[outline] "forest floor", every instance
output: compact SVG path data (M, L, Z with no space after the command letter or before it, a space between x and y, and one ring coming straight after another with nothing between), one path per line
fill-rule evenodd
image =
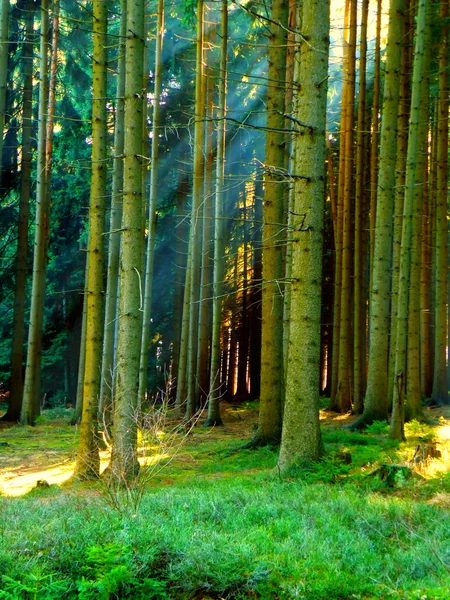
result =
M189 432L179 428L163 411L148 421L139 434L140 478L124 492L110 488L103 482L79 484L71 482L79 429L68 425L72 412L64 409L45 410L36 427L0 426L0 599L96 598L195 599L358 599L392 598L426 600L450 599L450 408L425 410L427 423L412 422L406 426L407 442L400 444L388 440L386 423L376 423L362 434L342 429L355 417L321 411L323 438L327 453L322 463L282 481L276 471L277 452L275 448L243 449L257 425L257 403L223 406L224 428L204 429L199 424ZM106 445L101 454L102 469L108 464L109 452Z

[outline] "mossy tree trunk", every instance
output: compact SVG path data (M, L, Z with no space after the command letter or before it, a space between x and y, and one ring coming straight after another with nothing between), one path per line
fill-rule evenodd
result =
M106 186L107 128L106 95L107 71L107 7L103 0L93 2L93 93L92 116L92 167L90 197L88 254L87 259L87 279L85 291L87 304L86 322L85 361L83 393L83 402L79 443L74 476L79 479L91 479L99 476L98 428L98 413L100 390L103 329L104 265L105 195Z
M320 336L322 254L323 236L323 214L325 191L325 170L326 146L325 141L329 30L329 2L325 0L312 0L303 3L301 23L304 40L300 45L299 68L301 79L295 79L296 93L296 119L307 127L296 130L294 142L296 146L295 155L296 188L294 210L296 217L291 231L292 239L292 279L289 348L283 428L278 467L280 473L286 473L294 465L317 460L322 450L319 421Z
M121 251L120 256L120 279L119 322L116 361L116 369L117 375L114 398L114 420L113 445L110 469L111 476L117 484L123 485L139 472L139 464L137 459L138 389L142 326L142 304L141 292L143 245L144 238L143 225L143 202L142 185L143 173L141 160L143 133L142 104L145 37L144 0L127 0L127 21L125 93L125 122L123 206Z
M282 426L282 393L284 377L283 364L283 308L282 281L284 277L283 255L284 239L284 225L287 187L283 173L285 166L285 146L288 138L283 131L285 127L285 82L289 3L284 0L272 0L272 7L268 55L267 125L264 185L263 241L262 256L262 343L261 366L261 389L258 430L252 443L257 445L280 442Z

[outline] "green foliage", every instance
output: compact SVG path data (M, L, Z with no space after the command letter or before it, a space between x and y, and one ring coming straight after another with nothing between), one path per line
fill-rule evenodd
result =
M380 435L386 434L389 430L389 424L385 421L376 421L371 424L372 425L367 426L366 431L368 433Z
M136 576L133 551L129 545L122 545L118 543L110 543L103 545L90 547L86 553L87 564L85 568L87 576L80 579L77 583L77 588L79 592L79 600L108 600L120 592L120 597L138 600L164 600L169 597L165 593L166 583L150 578L146 578L140 581Z
M54 578L54 574L41 575L43 574L30 574L25 576L22 580L15 580L7 576L2 576L3 586L3 590L0 589L0 600L58 600L69 591L70 585L67 581Z

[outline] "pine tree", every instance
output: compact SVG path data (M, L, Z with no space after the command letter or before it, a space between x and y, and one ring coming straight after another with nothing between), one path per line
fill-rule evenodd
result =
M294 83L296 90L296 120L303 125L296 126L295 140L295 219L290 233L292 246L292 270L291 313L289 349L283 429L278 466L281 473L288 472L292 465L318 460L322 449L319 422L320 335L323 214L325 192L326 112L329 32L329 4L327 0L311 0L303 4L301 21L303 41L300 46L299 69L301 79L297 77Z

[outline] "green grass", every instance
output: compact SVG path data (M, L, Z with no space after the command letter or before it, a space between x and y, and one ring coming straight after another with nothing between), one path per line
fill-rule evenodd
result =
M434 600L450 598L450 520L449 516L450 478L447 473L429 480L416 477L388 489L378 478L370 475L383 462L397 463L411 453L418 438L432 434L432 427L410 424L408 445L392 444L377 426L372 433L353 433L326 425L323 436L328 455L323 462L282 482L275 471L277 452L274 448L235 451L244 440L227 432L198 430L188 438L176 457L149 481L138 510L127 504L121 512L113 509L102 483L36 489L21 498L0 497L0 599L54 599L107 600L115 598L152 599L295 599L326 600L375 599ZM66 451L74 437L73 430L58 421L56 425L46 422L33 430L18 428L1 431L0 441L9 440L12 448L21 440L52 441L52 431ZM352 454L352 465L344 465L337 460L338 451Z

